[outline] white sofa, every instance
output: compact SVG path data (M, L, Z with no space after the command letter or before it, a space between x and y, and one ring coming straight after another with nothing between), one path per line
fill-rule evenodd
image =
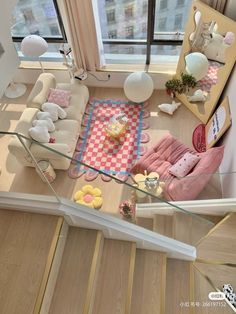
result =
M47 100L50 88L56 88L70 90L72 91L69 108L64 108L67 114L67 119L55 121L55 132L50 133L52 138L55 138L55 143L42 144L72 158L81 128L82 119L89 96L88 88L79 82L79 81L72 84L61 83L57 84L54 76L49 73L42 73L36 82L27 100L27 107L22 114L14 132L20 133L28 138L30 138L28 131L32 125L32 121L36 119L36 114L40 109L42 104ZM67 170L70 164L70 160L41 146L36 143L32 143L28 140L24 140L25 145L29 148L36 160L48 160L55 169ZM11 152L22 165L34 167L34 164L30 156L26 151L18 139L14 136L11 140L8 146L9 151Z

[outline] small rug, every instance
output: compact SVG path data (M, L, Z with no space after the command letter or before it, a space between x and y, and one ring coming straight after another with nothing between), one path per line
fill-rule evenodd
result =
M74 155L78 161L86 164L105 173L113 175L129 175L129 171L140 156L140 152L141 134L143 122L144 108L144 103L137 104L124 100L115 100L105 99L107 100L92 99L84 118L83 125L86 125L81 138L78 141L77 147L78 153ZM112 116L119 113L120 111L125 112L129 120L129 126L124 135L118 140L113 139L106 136L105 128ZM82 165L76 164L78 165L72 164L69 170L69 176L75 178L77 171L79 175L84 172L92 172Z

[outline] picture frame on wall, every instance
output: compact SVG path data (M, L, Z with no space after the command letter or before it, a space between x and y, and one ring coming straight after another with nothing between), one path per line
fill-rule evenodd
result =
M231 126L232 122L228 97L226 97L215 112L206 125L205 129L206 149L208 149L214 146L217 142L229 128Z

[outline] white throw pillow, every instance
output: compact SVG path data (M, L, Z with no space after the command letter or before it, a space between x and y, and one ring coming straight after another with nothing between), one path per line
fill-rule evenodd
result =
M48 112L44 112L41 111L37 112L36 116L38 120L44 120L50 118L52 121L51 114Z
M174 111L181 105L181 103L177 103L174 101L173 100L172 104L164 103L158 106L160 110L170 115L173 115Z
M48 131L51 132L55 131L55 126L51 118L46 118L48 119L40 120L34 120L32 124L34 126L43 126L47 127Z
M67 115L65 111L58 105L53 103L52 103L47 102L42 105L42 110L45 112L49 112L51 116L52 121L54 122L58 120L58 118L63 119L65 119Z
M47 127L39 125L37 125L29 129L29 134L34 140L39 142L42 143L48 143L50 138L50 136Z

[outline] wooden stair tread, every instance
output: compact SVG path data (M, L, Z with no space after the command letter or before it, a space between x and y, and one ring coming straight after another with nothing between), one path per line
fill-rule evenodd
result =
M222 304L223 302L226 306L202 306L203 302L209 302L208 294L211 292L215 291L211 284L208 281L195 267L193 267L194 281L194 296L195 302L199 302L201 306L197 307L194 307L194 314L232 314L233 312L231 308L223 301L218 301ZM219 277L220 273L218 273ZM227 283L229 282L224 282Z
M101 264L98 277L92 314L129 313L131 300L134 265L136 247L134 243L124 241L105 239L104 241L103 254L101 260Z
M153 231L153 219L151 218L137 217L136 220L136 224L146 229Z
M66 313L70 314L77 313L83 313L86 302L90 274L99 231L94 230L82 229L74 227L70 227L69 229L64 251L53 295L49 313L62 314Z
M199 218L194 215L181 213L180 212L176 212L175 214L174 212L173 223L173 236L175 239L188 244L192 245L196 245L199 240L203 237L211 230L214 225L212 222Z
M164 215L156 214L154 215L153 230L156 232L171 238L173 237L173 216L171 215Z
M202 275L209 277L211 281L214 286L215 287L221 290L224 284L229 283L234 287L236 287L236 268L227 266L225 265L209 264L197 262L194 262L194 266L200 271Z
M134 277L131 308L131 314L154 314L160 314L164 313L165 303L165 296L166 274L166 254L154 251L148 250L137 249L136 254Z
M193 286L192 277L192 263L190 262L174 259L167 259L166 278L166 309L165 314L171 314L175 313L182 314L182 313L186 314L190 314L190 308L180 306L181 302L190 302L192 298L193 291L191 290Z
M46 215L27 213L16 211L4 210L0 210L0 302L1 313L15 313L19 314L32 313L38 310L43 298L43 292L46 286L47 277L49 273L50 265L52 262L59 234L63 219L57 216Z
M209 215L205 215L201 214L198 216L202 216L201 217L214 223L215 224L219 223L224 217L224 216Z
M231 263L235 264L236 258L236 227L235 229L236 223L236 214L232 213L219 222L210 232L197 246L197 255L198 259L214 261L218 262Z

